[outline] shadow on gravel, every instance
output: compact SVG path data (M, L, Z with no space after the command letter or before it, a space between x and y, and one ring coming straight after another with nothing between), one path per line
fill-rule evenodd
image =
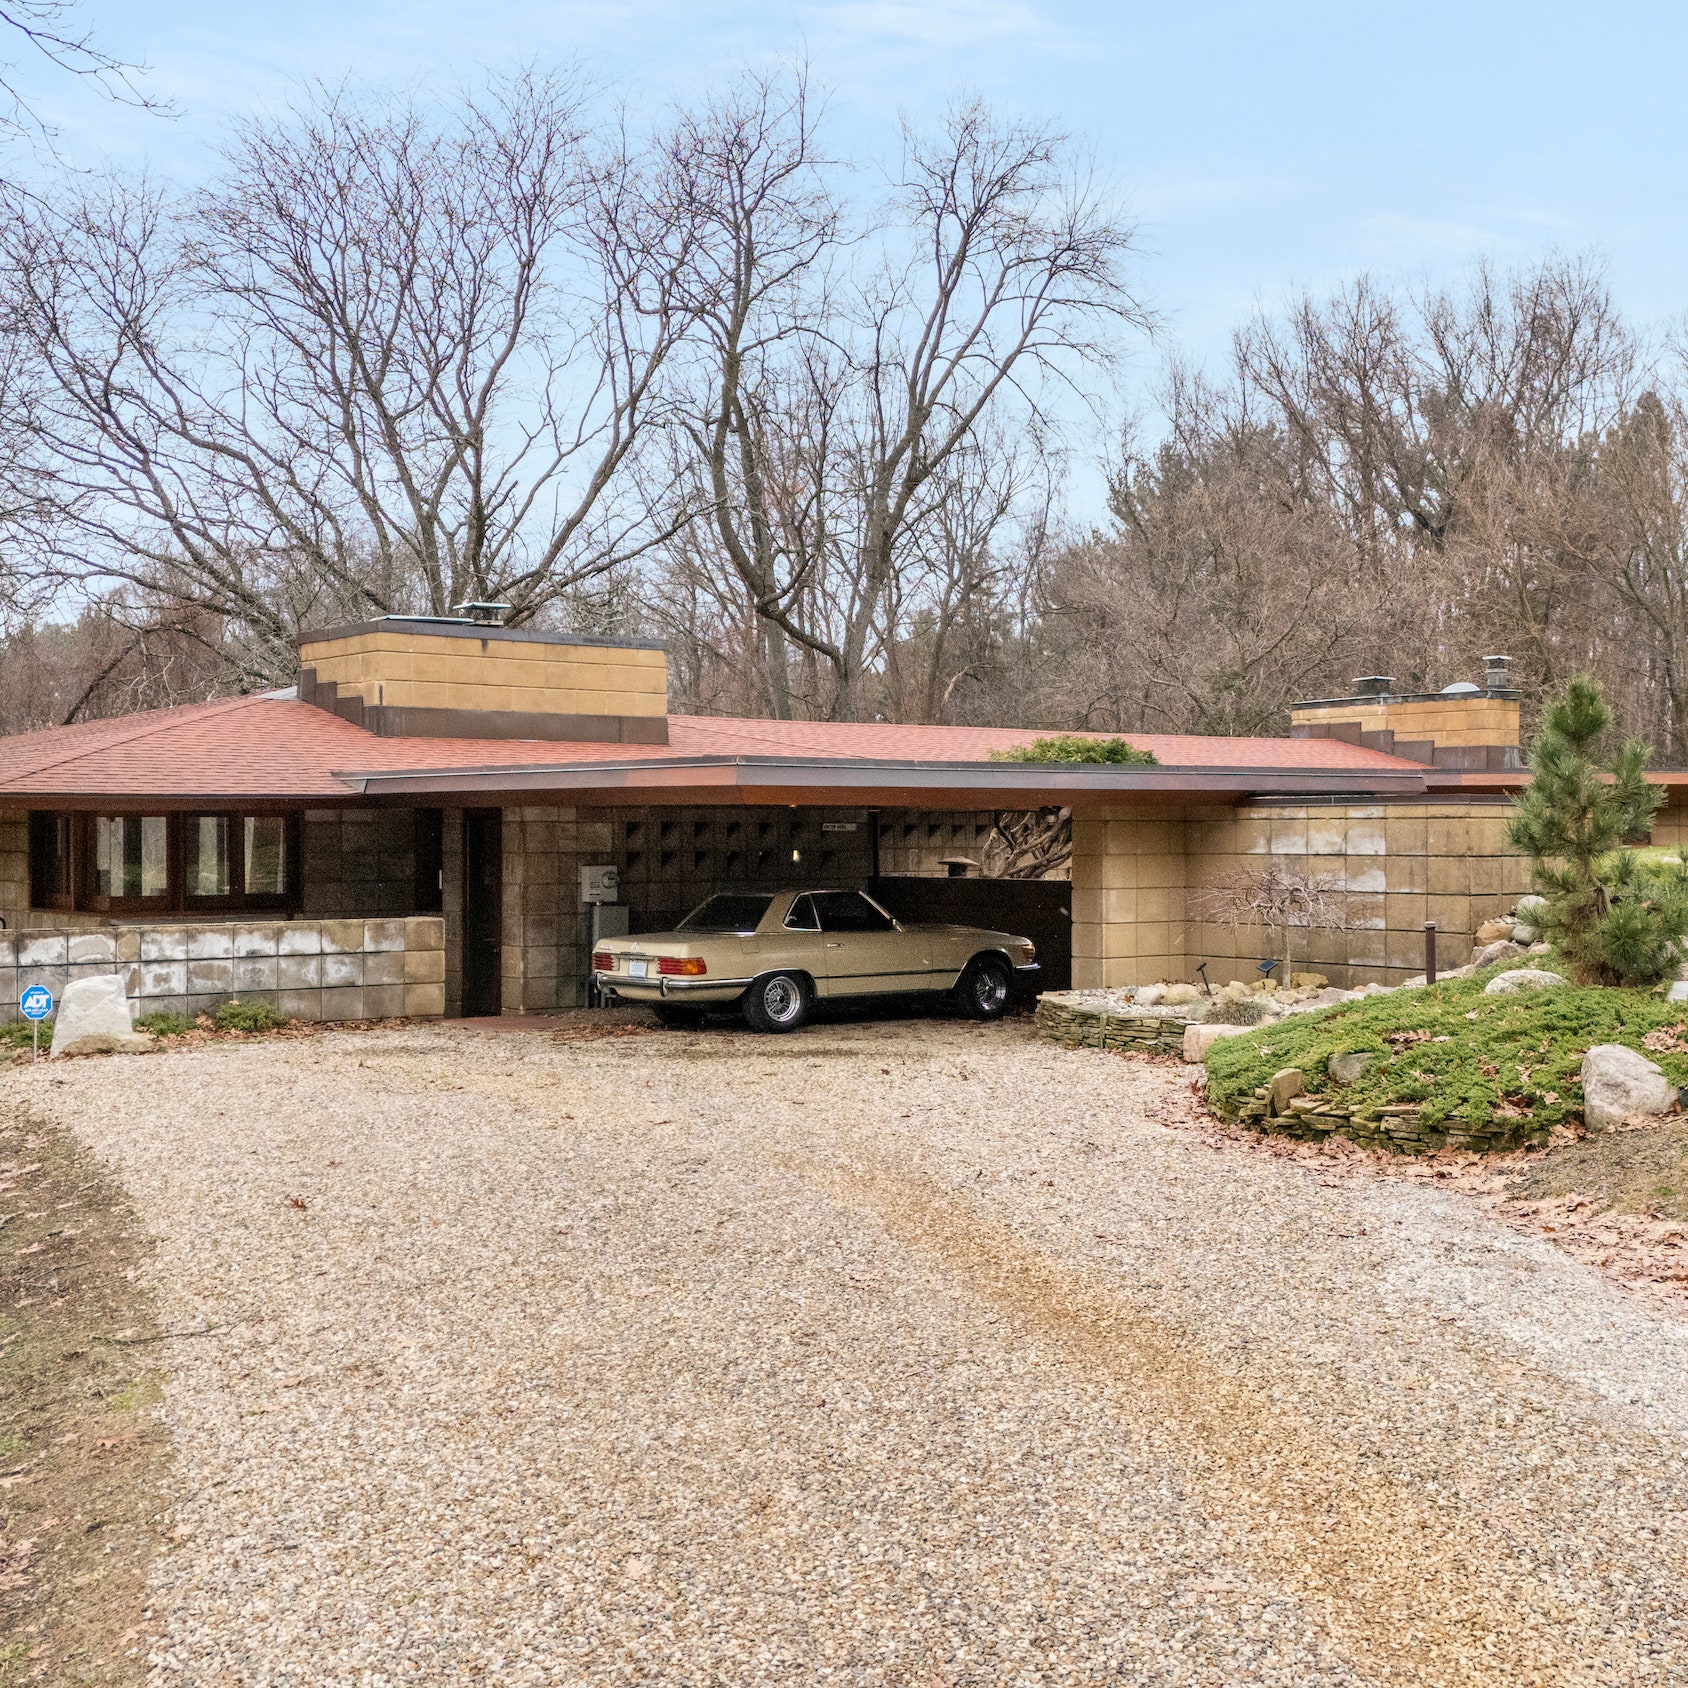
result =
M156 1417L164 1359L150 1296L134 1280L151 1251L122 1196L66 1133L0 1108L0 1685L138 1685L146 1678L141 1624L147 1577L163 1528L171 1454L169 1435Z

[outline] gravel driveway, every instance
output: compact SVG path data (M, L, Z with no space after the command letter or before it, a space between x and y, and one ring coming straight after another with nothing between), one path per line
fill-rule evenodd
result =
M1023 1027L906 1022L820 1026L783 1040L726 1031L577 1042L432 1027L13 1070L0 1094L69 1125L115 1166L160 1238L154 1274L172 1328L225 1327L172 1345L167 1407L186 1491L175 1541L153 1579L156 1679L199 1684L674 1683L1636 1684L1688 1682L1688 1331L1455 1196L1248 1155L1159 1122L1180 1074L1034 1041Z

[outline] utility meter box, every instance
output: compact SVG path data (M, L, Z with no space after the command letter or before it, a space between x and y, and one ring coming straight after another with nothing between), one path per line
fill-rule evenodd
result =
M584 904L608 904L617 902L619 897L619 870L613 865L581 866L579 870L580 896Z

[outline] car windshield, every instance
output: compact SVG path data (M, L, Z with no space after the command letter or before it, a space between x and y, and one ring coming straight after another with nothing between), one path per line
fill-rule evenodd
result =
M680 921L676 930L691 932L735 933L745 935L755 932L772 901L772 896L767 894L719 893L712 896Z

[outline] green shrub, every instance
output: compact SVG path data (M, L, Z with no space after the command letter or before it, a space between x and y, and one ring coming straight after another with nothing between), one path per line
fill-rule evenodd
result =
M1482 984L1503 966L1469 978L1383 995L1300 1016L1215 1044L1206 1057L1208 1102L1221 1116L1234 1117L1237 1107L1283 1068L1300 1069L1310 1091L1332 1094L1357 1107L1418 1103L1424 1123L1434 1128L1446 1121L1485 1123L1495 1116L1519 1118L1526 1135L1538 1137L1581 1112L1580 1063L1591 1045L1616 1042L1644 1052L1678 1085L1688 1084L1688 1007L1636 989L1572 986L1485 997ZM1346 1088L1329 1084L1327 1074L1330 1057L1362 1050L1383 1056ZM1654 1031L1665 1031L1661 1048L1645 1048L1642 1040Z
M139 1029L158 1036L178 1036L193 1030L196 1023L192 1017L168 1010L161 1010L137 1017L135 1024Z
M1136 749L1123 738L1089 738L1076 735L1056 735L1035 740L1032 744L1011 749L990 751L990 759L1001 762L1134 765L1156 765L1156 759L1151 752Z
M269 1004L260 1002L243 1002L236 999L221 1004L212 1016L214 1024L218 1030L240 1032L271 1032L286 1023L286 1018Z
M30 1047L32 1043L32 1025L26 1019L0 1026L0 1049L17 1049ZM53 1033L54 1023L51 1018L40 1022L40 1044L42 1048L49 1047Z
M1621 848L1645 843L1666 793L1645 779L1646 746L1631 740L1609 761L1596 760L1596 747L1611 725L1612 715L1596 684L1579 678L1544 712L1543 725L1530 749L1531 785L1518 797L1508 829L1509 842L1532 856L1536 884L1547 902L1538 925L1568 962L1572 977L1587 985L1649 985L1674 975L1681 963L1684 937L1688 932L1688 863Z

